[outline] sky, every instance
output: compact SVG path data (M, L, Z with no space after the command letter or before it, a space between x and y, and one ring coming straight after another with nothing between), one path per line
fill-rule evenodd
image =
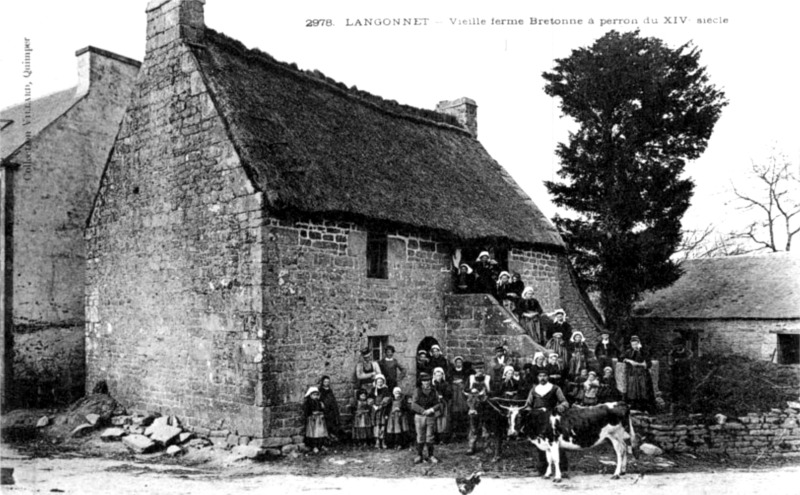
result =
M205 25L304 69L316 69L343 83L404 104L433 110L439 101L468 96L478 103L478 138L493 157L502 164L549 218L557 212L542 182L557 179L558 160L554 153L558 143L566 141L572 123L561 116L557 100L544 95L542 73L553 68L555 59L567 57L573 49L588 46L611 29L627 31L639 28L641 35L659 37L671 48L690 42L702 50L701 63L706 66L710 81L726 93L728 101L704 155L687 165L686 173L696 183L695 194L683 222L686 229L699 229L712 223L722 230L736 229L747 217L730 204L732 183L743 189L753 185L747 174L753 161L764 161L775 149L800 165L800 95L796 78L800 30L790 5L771 0L735 5L681 0L652 5L641 2L568 1L541 6L529 1L407 1L387 2L345 1L281 1L206 0ZM23 100L25 83L32 82L34 98L76 85L75 50L91 45L142 61L144 55L147 0L28 0L2 3L0 15L0 109ZM365 19L418 18L418 26L359 26ZM31 75L23 76L25 38L31 43ZM500 24L493 20L523 20L522 25Z

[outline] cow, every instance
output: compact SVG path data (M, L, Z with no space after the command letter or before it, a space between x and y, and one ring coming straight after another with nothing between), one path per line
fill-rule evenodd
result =
M544 477L549 479L555 473L554 482L560 482L562 478L559 449L580 450L598 446L606 440L610 441L616 453L617 459L616 469L611 479L617 479L626 472L627 466L626 425L629 429L631 441L635 445L635 437L628 406L620 401L588 407L572 407L560 414L556 409L550 410L544 408L536 409L516 406L504 407L508 414L508 435L512 437L521 434L535 446L546 454L548 464Z

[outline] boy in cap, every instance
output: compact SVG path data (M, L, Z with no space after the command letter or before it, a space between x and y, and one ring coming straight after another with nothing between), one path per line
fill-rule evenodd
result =
M431 385L431 375L427 373L421 373L419 377L420 385L415 391L412 397L411 408L414 413L414 424L416 433L417 445L417 455L414 459L414 465L423 462L423 449L427 446L427 460L432 463L436 464L440 461L434 456L434 441L436 422L435 414L441 407L438 395Z
M416 386L419 387L420 385L420 377L423 373L432 374L432 370L429 359L428 352L421 348L418 352L416 362L416 375L417 373Z

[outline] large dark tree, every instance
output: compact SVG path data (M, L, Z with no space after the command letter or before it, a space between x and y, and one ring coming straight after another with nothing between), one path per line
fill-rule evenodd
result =
M595 42L593 46L574 50L568 58L558 59L552 72L544 72L546 94L560 98L562 113L575 120L580 127L569 135L569 144L559 143L557 151L561 164L558 174L564 182L545 182L556 204L574 212L566 217L558 216L553 220L565 236L582 281L588 289L598 290L608 327L624 336L629 332L630 315L634 302L643 291L667 286L677 279L680 270L670 259L681 239L681 218L690 204L694 182L682 176L686 161L697 158L705 149L722 109L727 103L722 92L709 83L706 71L699 63L700 51L689 43L672 50L659 39L641 37L638 32L621 33L611 31Z

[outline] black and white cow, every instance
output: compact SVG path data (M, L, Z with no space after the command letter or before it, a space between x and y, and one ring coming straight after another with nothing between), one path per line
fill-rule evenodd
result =
M616 453L617 459L616 469L611 479L617 479L627 471L627 447L625 441L629 434L632 443L635 443L635 435L629 413L630 409L626 404L621 403L607 403L589 407L573 407L560 414L557 410L535 409L519 407L506 407L509 417L509 436L522 435L539 449L545 452L548 464L545 478L549 478L555 469L555 482L561 481L562 475L559 463L560 459L559 448L570 450L581 450L597 446L606 440L610 441Z

